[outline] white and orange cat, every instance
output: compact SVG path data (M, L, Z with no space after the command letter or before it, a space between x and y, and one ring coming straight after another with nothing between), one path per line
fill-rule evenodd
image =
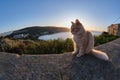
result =
M78 57L79 57L85 54L92 54L97 57L103 60L108 60L109 59L106 53L98 50L93 49L94 47L94 38L91 33L91 32L85 30L83 26L77 18L74 24L74 22L70 22L72 23L71 28L71 32L73 35L73 39L75 44L75 48L73 49L75 49L73 53L74 54Z

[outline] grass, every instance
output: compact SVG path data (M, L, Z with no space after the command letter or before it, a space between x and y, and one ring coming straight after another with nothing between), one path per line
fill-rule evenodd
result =
M65 40L60 39L56 40L49 40L45 41L35 40L25 40L5 38L0 38L0 51L3 52L15 53L20 54L57 54L67 52L72 52L73 50L73 43L72 39L69 39L69 38ZM118 36L109 35L109 34L105 32L103 33L99 36L94 36L95 40L95 46L97 46L113 40L119 38Z
M6 39L1 39L0 42L1 43L0 46L1 47L0 50L1 51L13 53L24 54L51 54L55 53L54 54L66 52L70 52L73 51L73 43L71 39L62 40L62 39L55 40L41 41L25 40L16 40L5 38Z
M118 36L110 35L106 32L103 32L102 34L98 36L94 36L95 43L95 47L96 46L109 42L118 38L120 37Z

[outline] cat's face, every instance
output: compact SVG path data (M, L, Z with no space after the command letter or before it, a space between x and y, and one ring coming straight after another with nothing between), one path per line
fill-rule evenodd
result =
M78 19L77 18L74 24L74 22L70 22L72 23L71 28L71 33L75 35L76 34L78 34L82 32L83 31L83 27L81 23L80 23Z

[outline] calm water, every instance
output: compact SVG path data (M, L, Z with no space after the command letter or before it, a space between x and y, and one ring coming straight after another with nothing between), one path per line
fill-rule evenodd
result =
M57 33L48 35L40 36L39 39L44 40L56 39L60 38L64 39L68 38L72 38L72 34L69 32L60 32L62 33ZM102 33L100 32L92 32L93 35L100 35Z

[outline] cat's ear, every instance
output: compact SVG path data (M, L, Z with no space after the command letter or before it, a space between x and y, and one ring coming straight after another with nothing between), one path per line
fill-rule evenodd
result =
M72 26L74 23L72 20L71 22Z
M78 26L80 23L80 22L77 18L75 22Z

